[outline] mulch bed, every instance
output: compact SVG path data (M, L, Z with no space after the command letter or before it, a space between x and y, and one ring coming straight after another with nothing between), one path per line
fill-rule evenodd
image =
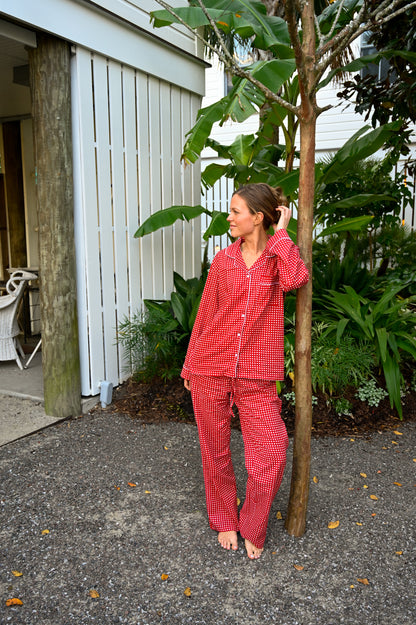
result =
M195 424L190 394L184 387L181 378L166 382L155 380L150 383L136 382L132 378L114 390L113 403L106 409L126 414L132 418L147 423L161 423L171 421ZM353 407L351 416L337 415L324 396L318 394L318 403L313 409L312 435L317 437L333 436L365 435L372 432L397 428L403 422L416 421L416 392L412 391L406 396L403 406L403 421L399 419L396 411L392 409L388 398L381 401L378 407L371 407L355 397L355 390L346 390L343 396L350 401ZM294 408L282 397L282 413L289 435L294 433ZM238 414L234 415L232 427L239 428ZM284 389L290 389L290 379Z

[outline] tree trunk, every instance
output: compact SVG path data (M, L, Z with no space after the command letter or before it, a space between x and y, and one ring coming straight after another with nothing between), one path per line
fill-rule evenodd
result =
M309 282L298 290L296 305L295 360L295 428L291 485L287 517L285 526L289 534L300 537L305 531L309 486L311 429L312 419L311 358L312 281L312 241L314 185L315 143L316 118L314 114L310 121L300 123L301 147L301 159L298 216L298 230L297 241L304 261L310 273Z
M289 534L300 537L305 531L309 489L311 429L312 419L311 360L312 281L312 248L315 175L315 145L317 112L315 94L311 92L309 85L313 84L316 40L314 22L314 0L309 0L303 7L301 18L303 35L301 62L302 66L298 67L301 102L300 113L300 167L297 240L302 257L309 271L310 277L309 282L298 290L296 308L295 361L295 426L292 476L287 518L285 526Z
M47 414L63 417L79 414L81 410L81 393L76 300L76 283L74 229L71 111L70 48L68 43L48 35L38 34L37 47L29 52L35 158L37 169L37 198L39 225L40 300L42 331L42 356L44 384L45 410Z

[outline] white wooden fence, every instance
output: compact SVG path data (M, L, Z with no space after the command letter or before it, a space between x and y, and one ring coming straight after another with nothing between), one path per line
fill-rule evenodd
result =
M116 384L127 377L122 350L115 340L119 322L142 308L143 298L167 298L173 289L173 269L187 278L197 274L200 268L200 225L197 221L178 225L147 236L140 240L133 238L137 228L151 213L174 204L198 204L200 199L199 166L183 168L179 163L185 133L192 125L200 104L199 96L139 71L79 47L73 59L73 115L75 227L77 266L77 288L82 390L83 395L98 394L101 381L106 380Z

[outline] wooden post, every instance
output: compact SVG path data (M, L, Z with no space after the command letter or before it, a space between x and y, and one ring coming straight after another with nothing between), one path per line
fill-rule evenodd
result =
M59 417L65 417L81 414L81 393L76 296L76 281L74 227L71 109L70 44L47 34L38 34L37 47L29 52L30 76L34 138L35 162L37 169L37 202L39 225L40 298L42 333L42 355L44 383L45 413Z

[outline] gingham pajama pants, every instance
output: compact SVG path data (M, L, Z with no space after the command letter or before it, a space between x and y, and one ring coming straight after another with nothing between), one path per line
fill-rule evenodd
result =
M275 382L238 378L191 375L191 390L195 416L198 427L202 458L208 515L211 529L218 531L237 531L257 547L262 549L265 539L270 508L280 486L286 462L288 438L285 426L281 416L281 402L277 394ZM245 461L248 477L244 504L238 516L236 482L231 458L230 443L232 408L234 402L238 407L245 452Z

